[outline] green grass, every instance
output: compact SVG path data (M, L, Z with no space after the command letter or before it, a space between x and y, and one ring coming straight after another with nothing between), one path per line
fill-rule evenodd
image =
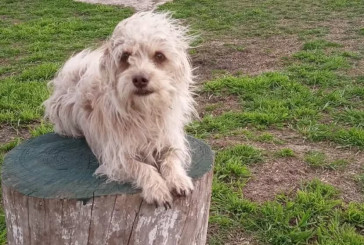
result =
M0 151L1 153L5 153L9 151L21 143L21 139L20 138L16 138L16 139L8 143L1 145L0 146Z
M359 31L360 36L361 35L364 35L364 28L361 28Z
M326 161L326 155L324 153L316 151L310 151L312 152L308 152L305 157L305 162L307 162L310 166L317 167L323 167L325 165Z
M186 19L190 22L193 28L201 30L205 39L223 38L227 36L233 36L234 38L242 36L248 37L259 36L285 35L298 34L304 29L308 29L304 22L309 21L312 27L312 22L328 21L332 19L334 14L340 14L351 19L353 15L362 13L363 7L360 0L345 1L343 0L332 0L328 1L324 0L314 1L315 0L296 1L293 3L287 0L249 1L243 1L233 0L223 1L205 0L201 1L185 0L177 0L161 6L161 9L174 11L176 17ZM285 20L285 24L280 23L281 20Z
M53 132L53 125L47 122L40 122L42 123L36 126L36 127L31 130L31 133L32 137L36 137L47 133Z
M296 156L295 155L294 151L291 149L287 148L283 148L276 152L275 153L274 155L281 158L292 157Z
M257 205L242 198L241 191L251 175L248 167L257 164L262 163L263 159L262 152L257 149L247 145L238 145L218 151L216 157L215 162L213 183L212 188L213 192L212 197L212 202L209 220L210 224L219 225L220 231L211 238L211 244L222 244L227 232L233 227L238 228L240 225L239 218L247 211L251 211L255 209Z
M338 169L342 169L346 167L349 163L347 160L343 159L339 159L335 160L331 162L327 165L327 167L334 170Z
M343 159L338 159L331 161L331 162L327 160L327 157L325 153L317 151L311 151L307 153L306 154L304 159L306 163L307 163L311 166L317 168L331 169L332 170L342 169L348 165L349 163L347 160Z
M0 82L0 122L18 122L22 123L27 122L38 119L43 115L43 109L41 106L42 102L48 97L48 92L45 83L43 83L36 81L18 82L11 78L10 79L6 79Z
M340 47L341 45L339 44L320 39L312 41L309 42L306 42L303 47L303 50L316 50L325 48L330 47Z
M236 145L236 146L221 151L217 154L216 158L216 162L221 164L229 161L232 160L239 162L242 164L248 165L256 163L262 161L262 152L250 146L246 145Z
M346 128L342 127L332 124L326 125L328 124L322 124L315 122L308 121L304 122L300 122L297 126L298 131L304 135L308 138L313 141L331 141L346 147L355 147L364 148L364 130L360 128L356 127Z
M237 187L242 188L250 176L250 171L248 167L253 164L263 161L263 157L261 151L254 148L250 146L244 145L239 145L232 147L218 152L216 157L215 172L219 181L223 181L231 183L234 183L234 188Z
M352 109L347 108L342 112L337 113L336 111L335 115L333 112L333 117L337 120L335 121L341 122L349 126L360 128L363 128L364 126L364 110Z
M272 134L268 133L264 133L262 134L257 137L257 141L264 142L273 142L274 140L274 136Z

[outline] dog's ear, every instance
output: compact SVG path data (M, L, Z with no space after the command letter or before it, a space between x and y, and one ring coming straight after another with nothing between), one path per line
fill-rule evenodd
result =
M100 69L101 75L104 81L108 82L112 82L115 76L114 67L115 66L113 60L111 46L110 42L108 42L103 45L102 50L103 53L100 60Z
M179 62L178 68L179 68L177 72L178 73L178 77L181 79L181 83L187 86L188 87L193 84L193 76L192 71L193 71L189 56L188 55L187 51L185 51L178 54L180 55L179 59L178 59L180 63Z

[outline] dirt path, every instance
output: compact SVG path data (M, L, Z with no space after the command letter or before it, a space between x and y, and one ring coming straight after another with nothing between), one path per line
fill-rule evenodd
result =
M169 2L173 0L76 0L76 1L96 4L115 5L119 5L128 7L132 7L137 11L141 11L153 9L153 8L166 2Z

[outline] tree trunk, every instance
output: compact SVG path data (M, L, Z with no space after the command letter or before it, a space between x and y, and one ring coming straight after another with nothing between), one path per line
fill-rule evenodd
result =
M113 244L120 245L135 244L146 245L150 244L161 245L200 245L206 243L207 227L211 193L213 155L209 147L202 142L191 137L189 139L193 154L193 162L189 174L194 180L195 189L189 197L176 198L171 209L166 210L162 207L157 208L144 202L137 190L126 184L106 183L104 179L99 179L91 175L98 164L84 140L63 138L54 134L49 134L31 140L17 147L6 156L3 167L2 182L3 197L7 226L8 244L44 244L48 245L67 244Z

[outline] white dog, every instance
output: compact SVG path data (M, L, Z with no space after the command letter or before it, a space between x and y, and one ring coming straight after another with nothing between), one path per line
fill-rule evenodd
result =
M52 81L53 92L50 98L44 102L47 116L55 126L55 132L62 135L77 137L85 137L90 147L101 163L95 174L106 175L110 181L131 182L137 187L142 188L142 196L147 202L170 207L173 193L180 195L188 195L193 189L193 184L185 169L191 162L184 127L188 123L195 112L193 99L190 90L193 78L187 51L190 39L187 35L187 29L165 13L143 12L121 21L116 27L111 37L106 43L96 50L85 50L70 58Z

